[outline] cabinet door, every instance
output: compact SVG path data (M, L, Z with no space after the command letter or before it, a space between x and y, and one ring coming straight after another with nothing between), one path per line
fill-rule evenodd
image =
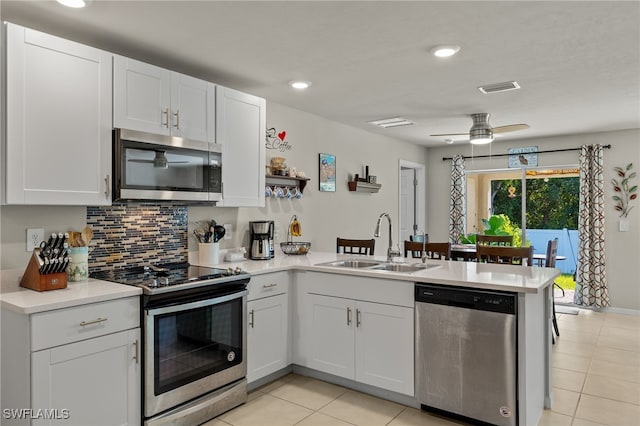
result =
M171 83L171 72L162 68L124 57L114 56L114 75L113 88L114 104L113 109L114 127L148 132L165 135L169 135L171 114L170 107Z
M249 383L260 378L284 368L289 364L288 353L288 297L285 293L277 296L268 297L248 302L247 308L249 317L248 321L247 346L248 352L247 379Z
M223 152L222 162L223 198L217 205L228 207L263 207L265 202L264 192L265 182L265 149L266 103L264 99L219 86L216 89L216 143L221 144Z
M12 24L7 24L7 62L6 203L13 204L109 205L111 200L110 194L112 111L112 55L100 50Z
M354 341L355 315L354 302L351 300L339 298L310 294L310 310L305 314L310 316L310 325L307 338L308 354L307 366L320 371L351 379L355 377Z
M140 354L139 350L140 328L121 332L37 352L32 353L32 409L57 409L57 417L55 421L44 419L33 420L33 425L57 424L74 425L136 425L140 423L141 391Z
M171 72L171 135L201 141L214 143L215 139L215 84L179 73Z
M414 396L414 359L413 328L414 324L413 309L405 307L358 301L355 306L356 312L355 316L356 328L355 336L356 346L356 381L408 395Z

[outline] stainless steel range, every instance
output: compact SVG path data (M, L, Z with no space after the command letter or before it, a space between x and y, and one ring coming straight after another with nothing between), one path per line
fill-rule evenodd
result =
M92 274L96 278L141 287L143 291L142 302L143 346L143 420L145 425L189 425L200 424L246 401L246 287L251 275L239 269L222 269L193 266L186 263L175 263L131 268Z

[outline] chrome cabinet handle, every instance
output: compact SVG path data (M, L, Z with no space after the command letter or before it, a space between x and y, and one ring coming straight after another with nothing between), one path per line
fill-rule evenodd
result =
M180 129L180 113L178 109L173 115L176 117L176 124L174 126L176 129Z
M351 310L348 306L347 311L347 325L350 326L352 322L351 317Z
M165 108L162 113L163 114L165 119L163 124L162 125L166 127L167 128L169 128L169 108Z
M272 283L270 284L264 284L263 287L264 289L271 288L277 286L277 283Z
M249 325L252 327L250 328L254 328L254 310L251 310L249 314L250 314L250 316Z
M105 197L108 199L110 195L110 183L109 185L110 180L110 176L108 175L107 174L104 180L105 182Z
M360 327L361 323L361 311L358 309L356 309L356 327Z
M136 363L137 365L139 362L139 341L137 338L136 340L133 344L135 347L135 351L133 359L137 362Z
M97 318L97 319L90 321L84 321L80 322L80 326L84 327L90 325L99 323L104 322L108 320L108 318Z

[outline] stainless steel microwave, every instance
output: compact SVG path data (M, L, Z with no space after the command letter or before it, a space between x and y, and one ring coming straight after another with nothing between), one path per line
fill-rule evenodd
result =
M125 129L113 129L113 201L136 200L210 202L222 201L222 159L221 146L217 144L190 140L182 138L153 134Z

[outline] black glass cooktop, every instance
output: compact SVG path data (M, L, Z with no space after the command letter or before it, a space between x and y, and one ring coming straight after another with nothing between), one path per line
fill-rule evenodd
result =
M215 285L215 280L224 281L228 281L228 278L246 274L245 272L237 268L235 270L231 269L211 268L191 265L188 263L167 263L134 267L91 273L92 278L151 289L165 288L175 286L186 287L190 284L199 285L203 282L210 282Z

